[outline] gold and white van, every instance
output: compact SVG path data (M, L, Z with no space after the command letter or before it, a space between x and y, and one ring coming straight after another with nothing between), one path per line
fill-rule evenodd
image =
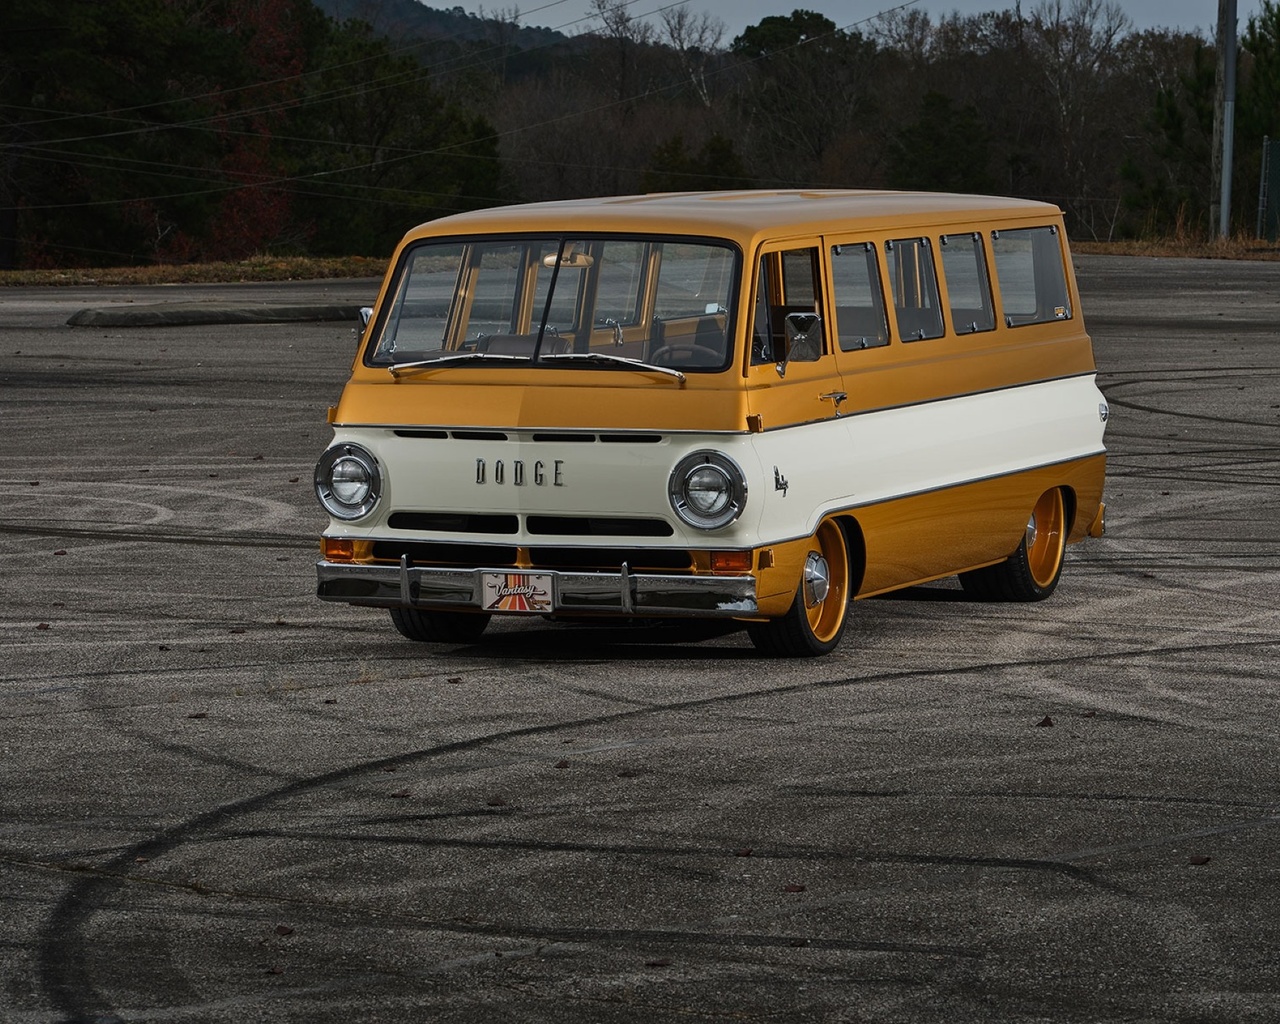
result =
M981 599L1035 601L1054 592L1066 545L1102 532L1107 405L1098 388L1059 209L1042 203L976 196L862 191L763 191L618 197L490 209L436 220L410 231L393 258L332 421L336 436L315 470L316 493L330 517L318 566L318 595L325 600L388 608L396 629L414 641L472 641L495 613L575 619L705 617L741 620L758 649L776 655L815 655L838 645L854 600L958 573L966 592Z

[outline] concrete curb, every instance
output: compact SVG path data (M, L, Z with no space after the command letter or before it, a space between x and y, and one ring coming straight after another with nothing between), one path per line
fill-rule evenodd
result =
M358 324L360 306L349 304L325 304L248 306L237 304L203 303L161 303L149 305L118 306L82 309L68 319L67 325L81 327L128 327L230 324L260 324L302 322L329 322L349 320Z

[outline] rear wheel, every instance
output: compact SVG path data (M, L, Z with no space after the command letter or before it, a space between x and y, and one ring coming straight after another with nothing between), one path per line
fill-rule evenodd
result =
M406 638L421 642L458 643L469 643L478 639L486 628L491 618L489 614L440 611L427 611L411 608L391 608L390 615L393 625Z
M1061 489L1056 488L1041 495L1034 508L1018 549L1005 561L959 575L965 592L980 600L997 601L1040 601L1051 595L1058 584L1064 560L1066 529L1065 501Z
M839 644L847 622L850 603L850 562L845 532L836 520L825 520L812 539L806 558L801 581L791 607L783 617L748 625L748 633L754 645L764 654L783 657L801 657L827 654Z

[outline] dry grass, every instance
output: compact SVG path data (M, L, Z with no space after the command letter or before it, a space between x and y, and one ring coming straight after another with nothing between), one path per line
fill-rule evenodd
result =
M301 257L263 257L236 262L159 266L8 271L0 271L0 287L13 286L159 285L164 284L261 282L347 278L381 278L388 262L384 258L358 257L320 259ZM1109 242L1072 241L1072 251L1085 254L1280 261L1280 245L1251 237L1239 236L1228 239L1201 239L1179 236L1162 239Z
M1207 259L1280 261L1280 246L1262 239L1237 235L1226 239L1198 239L1179 236L1161 239L1120 241L1116 242L1092 242L1075 239L1071 240L1071 250L1076 253L1101 255L1196 258Z
M388 265L385 258L357 257L318 259L299 257L256 257L244 261L185 265L43 270L0 271L0 286L147 285L201 283L225 283L331 279L336 278L380 278Z

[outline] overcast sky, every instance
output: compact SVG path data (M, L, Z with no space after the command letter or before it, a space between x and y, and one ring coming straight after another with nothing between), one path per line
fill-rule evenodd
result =
M770 15L785 15L797 8L815 10L825 15L841 27L850 27L894 6L893 0L878 3L865 0L688 0L688 7L695 15L707 11L726 23L725 46L746 27ZM521 24L547 26L573 35L590 27L589 0L453 0L426 0L428 6L446 8L458 5L474 13L508 12L514 7L519 9ZM1217 0L1120 0L1119 6L1129 16L1138 30L1160 27L1200 30L1208 37L1213 37L1217 18ZM907 7L927 12L936 19L956 10L965 15L1012 8L1015 0L918 0ZM637 18L660 9L672 0L633 0L629 8ZM1259 0L1237 0L1239 27L1242 32L1249 16L1258 13ZM1040 0L1023 0L1023 12L1031 12ZM1064 8L1071 0L1063 0Z

